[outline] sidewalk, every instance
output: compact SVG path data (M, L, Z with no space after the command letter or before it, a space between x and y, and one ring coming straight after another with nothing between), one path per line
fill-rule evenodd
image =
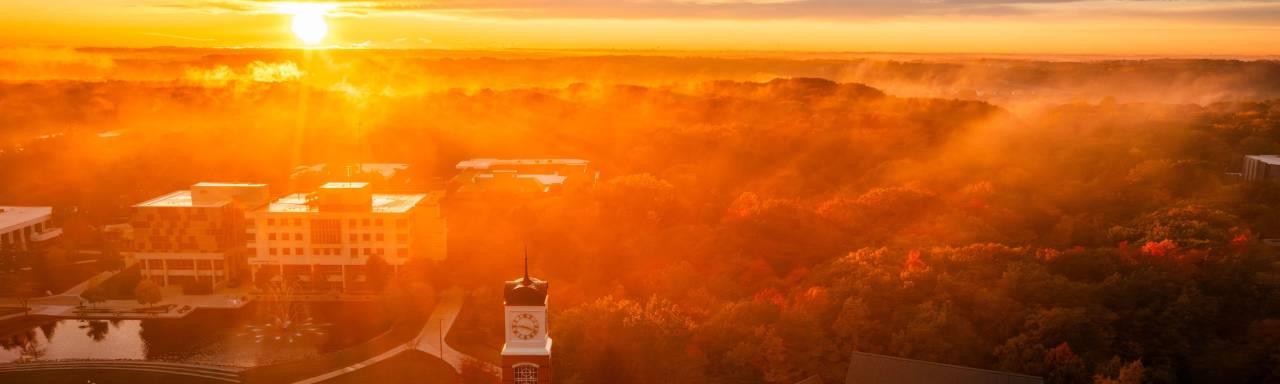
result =
M442 349L441 343L444 337L452 327L460 312L464 299L464 294L459 288L453 288L443 293L436 305L435 309L428 320L417 340L415 348L442 359L456 370L461 371L463 359L469 356L454 349L445 342Z
M459 313L464 299L464 294L459 288L452 288L442 293L432 313L418 336L410 342L388 350L383 353L356 364L341 368L310 378L294 382L294 384L316 384L375 364L395 356L400 353L412 349L417 349L439 358L448 364L456 371L460 372L463 360L468 356L451 348L445 343L442 348L440 342L451 328Z

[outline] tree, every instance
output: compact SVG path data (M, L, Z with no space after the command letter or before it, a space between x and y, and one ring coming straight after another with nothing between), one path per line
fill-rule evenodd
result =
M112 271L118 271L124 268L125 264L123 256L111 246L108 246L103 249L99 259L100 265Z
M0 274L0 292L14 298L18 301L19 306L25 309L24 314L29 314L30 308L30 299L37 294L38 288L38 284L28 275L21 273L10 273L6 274Z
M1084 365L1083 361L1076 355L1072 351L1068 344L1064 342L1046 353L1044 359L1044 366L1046 370L1045 377L1045 382L1052 384L1086 384L1089 380L1088 372Z
M94 283L81 293L81 297L91 305L89 306L94 306L98 303L104 302L107 297L106 289L100 284Z
M148 279L144 279L135 287L134 292L135 299L141 304L146 305L151 305L160 302L163 298L163 293L160 286Z
M1094 376L1094 384L1142 384L1145 373L1145 368L1140 360L1131 362L1120 368L1118 374L1114 377L1109 377L1099 374Z
M370 255L366 262L366 272L369 285L372 290L376 291L380 291L385 287L391 272L391 267L380 255Z

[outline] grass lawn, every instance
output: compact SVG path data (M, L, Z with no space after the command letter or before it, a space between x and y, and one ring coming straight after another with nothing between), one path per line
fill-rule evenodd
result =
M460 336L459 328L468 325L456 321L446 336L446 343L457 351L483 361L497 365L501 363L501 344L491 344L480 341L475 341L467 340ZM469 299L463 304L458 319L466 319L469 311L476 310Z
M141 263L135 263L100 283L106 294L106 299L119 300L130 300L134 298L133 291L141 279L140 271Z
M99 384L167 384L175 383L192 384L228 384L221 381L211 380L188 376L181 376L140 371L106 370L88 370L46 370L30 372L8 372L0 373L0 383L11 384L84 384L88 383Z
M250 368L241 373L246 383L287 383L311 377L367 360L390 349L408 342L417 336L425 322L426 316L419 315L404 319L396 323L385 333L363 343L341 350L302 360Z
M424 352L415 350L408 350L381 362L347 374L322 382L322 384L402 384L416 383L427 384L449 384L456 383L458 379L457 373L445 362Z

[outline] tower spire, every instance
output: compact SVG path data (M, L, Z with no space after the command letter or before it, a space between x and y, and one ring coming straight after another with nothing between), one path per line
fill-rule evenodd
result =
M530 285L532 282L529 276L528 269L528 260L527 243L524 247L524 277L522 283L524 285Z

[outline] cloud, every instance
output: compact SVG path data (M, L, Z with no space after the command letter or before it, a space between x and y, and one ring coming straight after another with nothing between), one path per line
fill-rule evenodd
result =
M300 80L304 74L293 61L275 62L265 62L258 59L246 65L240 72L228 65L221 64L206 68L195 67L187 69L183 79L188 83L197 84L207 87L221 87L238 82L267 83L280 83Z
M1280 17L1280 1L1273 0L880 0L531 0L341 0L302 2L282 2L262 0L197 0L159 3L163 7L211 12L280 13L281 4L324 4L333 7L330 15L360 17L393 13L425 13L500 18L589 18L634 19L789 19L799 18L857 20L894 19L924 17L994 17L1027 15L1108 17L1138 17L1164 19L1274 24Z

